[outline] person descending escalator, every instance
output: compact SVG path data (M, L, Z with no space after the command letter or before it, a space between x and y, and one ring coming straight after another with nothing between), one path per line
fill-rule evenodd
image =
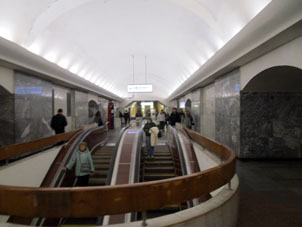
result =
M71 159L66 166L62 168L63 171L70 170L72 169L75 164L75 174L77 178L77 183L76 185L81 187L84 186L88 186L89 177L93 174L94 170L94 167L92 159L91 154L88 148L87 143L83 142L81 142L78 148L78 149L73 155Z
M157 128L155 124L152 120L151 118L147 118L147 122L144 126L143 131L145 132L146 138L146 142L147 154L149 158L153 158L154 156L154 146L151 145L151 136L150 129L155 127Z

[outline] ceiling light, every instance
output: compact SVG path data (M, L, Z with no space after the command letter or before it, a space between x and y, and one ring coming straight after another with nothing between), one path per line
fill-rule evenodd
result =
M58 65L63 68L66 69L68 69L70 63L68 59L65 58L63 59L60 61L59 61Z
M79 70L79 66L78 65L74 65L68 70L71 72L75 74L77 74Z
M27 46L27 50L28 50L33 53L37 55L40 55L41 49L39 45L35 43L34 43L28 47Z
M56 59L56 54L53 52L48 52L45 56L44 54L44 58L51 62L55 63Z

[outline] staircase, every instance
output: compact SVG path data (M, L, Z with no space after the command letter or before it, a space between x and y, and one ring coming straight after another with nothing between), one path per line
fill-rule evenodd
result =
M154 158L152 159L147 158L147 154L145 157L144 164L144 169L143 180L144 182L149 181L159 180L171 178L176 176L172 155L168 147L169 146L162 145L164 146L156 146L155 149L154 154ZM176 212L180 210L180 205L173 205L166 207L156 210L148 211L147 213L147 217L149 218L153 218L169 214Z
M89 186L104 186L106 183L110 165L111 160L113 152L114 152L115 146L104 146L94 153L92 157L94 165L95 171L93 175L89 179ZM65 219L63 222L62 226L74 227L77 226L95 226L97 222L97 217L93 218L73 218Z
M109 171L110 164L113 152L114 152L115 146L104 146L99 150L94 153L92 157L95 169L94 175L90 177L89 182L89 186L103 186L106 184L107 176L107 175Z

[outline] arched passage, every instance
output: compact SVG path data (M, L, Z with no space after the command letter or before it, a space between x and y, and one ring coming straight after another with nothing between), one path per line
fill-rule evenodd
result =
M191 100L189 99L188 99L185 104L185 110L189 111L190 112L191 112L192 104Z
M256 75L244 88L241 93L241 98L240 103L241 107L241 148L240 157L245 158L298 158L302 157L301 145L302 137L302 70L291 66L277 66L265 70Z
M92 121L93 121L95 113L100 110L99 109L99 108L97 104L94 100L90 100L88 103L88 108L89 106L88 111L88 115L90 123Z

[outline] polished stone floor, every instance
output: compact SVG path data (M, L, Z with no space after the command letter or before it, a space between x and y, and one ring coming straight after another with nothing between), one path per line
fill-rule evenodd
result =
M302 161L285 161L243 161L237 160L237 171L240 181L240 197L239 212L238 227L302 227Z

